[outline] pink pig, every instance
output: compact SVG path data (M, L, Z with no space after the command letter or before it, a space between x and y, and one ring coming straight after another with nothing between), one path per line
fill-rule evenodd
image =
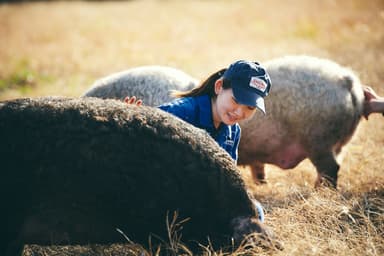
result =
M257 112L252 119L241 122L242 134L239 150L239 164L250 166L255 182L265 182L264 164L272 164L284 169L289 169L293 168L306 158L310 159L317 169L318 175L316 186L326 181L336 188L339 166L336 157L341 152L342 148L352 137L360 120L364 115L367 119L370 113L384 113L384 98L379 97L371 88L362 85L359 79L352 71L329 60L306 56L289 56L262 63L267 69L272 81L272 86L270 94L266 99L266 115Z

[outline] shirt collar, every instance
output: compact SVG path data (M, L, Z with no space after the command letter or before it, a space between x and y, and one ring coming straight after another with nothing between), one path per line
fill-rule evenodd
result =
M200 125L206 129L208 131L214 132L223 131L231 137L231 126L220 123L220 125L217 130L214 126L212 111L212 107L211 98L207 95L202 95L196 97L200 110L200 117L199 115L200 121Z
M203 127L206 127L212 130L215 130L213 123L212 110L211 101L211 97L210 99L209 95L202 95L197 97L196 98L197 102L199 106L200 111L199 115L200 123Z

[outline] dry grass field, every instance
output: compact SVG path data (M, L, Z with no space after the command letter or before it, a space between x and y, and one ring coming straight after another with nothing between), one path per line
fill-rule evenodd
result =
M289 54L305 54L329 58L355 70L363 82L373 87L379 94L384 95L384 0L378 0L307 0L272 0L268 1L246 0L236 1L222 0L179 1L175 0L139 1L83 1L59 1L13 4L0 3L0 100L49 95L79 96L99 77L135 66L156 64L177 67L200 79L240 58L263 61ZM384 116L372 115L368 121L362 120L355 136L345 149L340 174L338 190L314 189L315 169L307 159L293 170L283 171L271 166L267 168L269 184L258 186L252 185L247 168L243 171L246 182L266 209L266 222L284 245L284 250L254 247L243 247L228 254L206 248L206 255L341 255L349 256L368 255L384 255ZM91 245L87 247L53 247L47 248L27 247L23 255L156 255L156 251L120 245L105 247ZM173 254L189 254L179 250Z

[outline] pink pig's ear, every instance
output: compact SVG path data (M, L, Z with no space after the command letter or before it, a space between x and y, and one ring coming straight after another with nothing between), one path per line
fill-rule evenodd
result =
M364 85L363 88L365 99L366 100L376 99L380 97L377 94L370 86Z
M368 116L372 113L382 113L384 117L384 97L380 97L372 88L368 86L364 86L363 89L365 98L364 103L363 115L368 121Z

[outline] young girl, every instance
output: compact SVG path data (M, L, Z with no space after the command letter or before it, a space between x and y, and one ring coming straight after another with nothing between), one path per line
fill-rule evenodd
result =
M213 74L197 87L187 92L174 92L173 94L177 99L165 104L159 106L159 108L174 115L199 128L206 130L216 141L219 145L227 151L236 163L238 156L238 148L241 132L238 122L251 117L257 109L265 113L264 97L268 95L271 87L271 81L267 72L259 63L241 60L230 65L227 69L223 69ZM259 202L255 202L260 221L264 222L264 213L263 208ZM142 105L142 101L133 96L132 98L126 97L124 101L130 104Z
M221 147L225 149L236 162L238 155L238 148L241 132L238 122L251 117L257 109L265 113L264 97L268 95L271 85L271 81L269 76L264 68L259 63L249 61L241 60L233 63L227 69L223 69L213 74L197 87L187 92L174 92L173 95L178 98L159 107L159 108L174 115L199 128L206 130L216 141ZM124 99L128 103L135 103L136 99L134 97ZM140 105L142 101L137 101L136 104Z

